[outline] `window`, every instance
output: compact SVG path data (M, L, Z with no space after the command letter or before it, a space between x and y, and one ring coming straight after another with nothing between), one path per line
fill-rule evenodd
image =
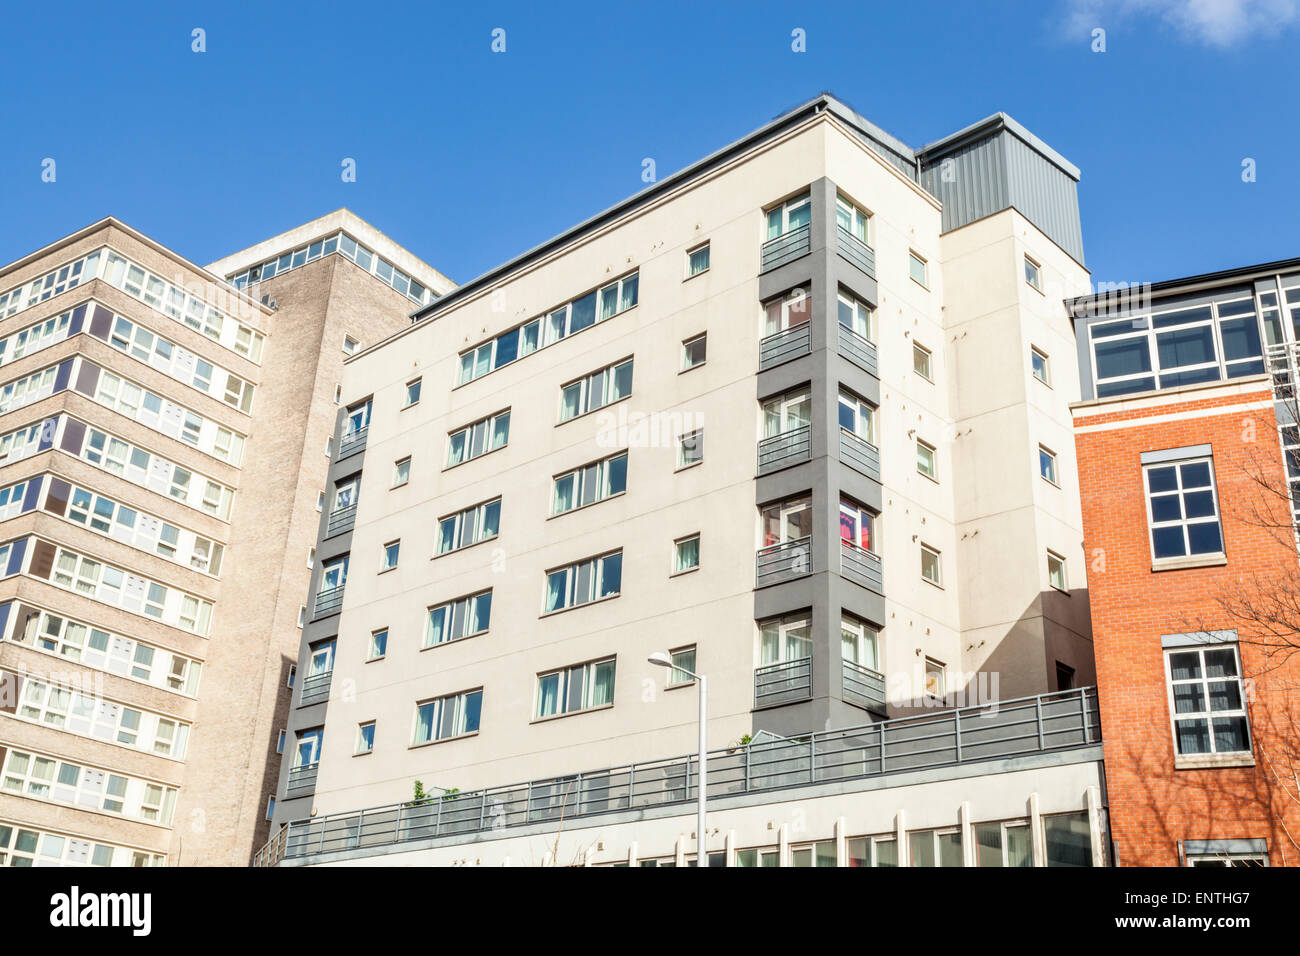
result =
M842 195L837 194L836 201L836 207L837 227L857 239L864 244L869 244L869 229L870 215L862 210Z
M367 429L371 418L372 400L367 400L348 408L342 432L342 439L345 440L352 436L358 435Z
M874 408L863 399L848 390L841 388L838 397L838 418L841 429L871 444L875 444L874 425Z
M668 684L673 685L693 682L695 679L692 675L696 667L696 646L689 646L669 651L669 657L672 664L672 669L669 675Z
M411 407L419 402L421 391L422 379L418 378L406 384L403 408Z
M266 808L265 819L269 821L272 820L275 810L275 797L269 795Z
M874 340L874 314L870 307L841 289L837 297L837 307L838 321L842 329L846 330L864 339Z
M1264 867L1268 865L1267 853L1246 851L1242 852L1235 852L1225 849L1198 853L1188 851L1186 859L1188 867L1210 867L1214 868L1237 867Z
M1057 455L1045 446L1039 444L1038 449L1039 468L1041 477L1054 485L1058 485L1057 468Z
M336 644L336 638L330 638L325 640L316 642L309 646L308 671L308 679L331 674L333 669Z
M1036 347L1031 347L1031 369L1033 377L1046 385L1050 385L1050 368L1048 355Z
M547 586L544 611L548 613L620 594L621 579L622 550L599 556L547 572Z
M897 841L894 836L888 837L871 837L851 838L846 841L846 850L847 862L850 867L898 867Z
M1055 667L1056 671L1057 687L1058 690L1069 690L1074 688L1075 684L1075 669L1057 660Z
M357 339L349 335L345 335L342 346L342 350L345 355L350 356L354 354L359 348L360 343Z
M334 394L333 401L335 405L341 404L342 398L342 388L341 384L336 384Z
M430 647L487 632L490 625L492 590L488 590L429 608L427 613L424 646Z
M758 626L759 631L758 662L759 666L802 660L811 656L811 622L807 612L761 622Z
M914 252L909 251L909 273L911 278L923 287L928 288L928 266L927 261Z
M1153 558L1157 561L1222 554L1224 549L1218 511L1212 459L1202 459L1145 465L1145 472Z
M861 549L874 553L876 541L874 524L875 516L871 511L849 498L841 497L839 507L839 516L840 534L842 541Z
M627 451L614 456L554 477L552 515L558 515L625 492L627 476Z
M975 823L972 830L976 846L976 865L982 867L1033 867L1031 827L1026 821Z
M932 658L926 657L924 664L924 684L925 692L928 696L942 700L946 693L946 668L945 664Z
M291 689L295 686L296 680L296 665L291 664L287 673L286 686Z
M318 512L323 510L325 502L325 491L319 491L316 503L316 509Z
M807 386L764 400L762 404L763 420L763 439L772 438L809 425L811 420L811 392Z
M936 458L936 450L934 446L918 438L916 442L916 468L919 473L933 479L937 480Z
M376 725L375 721L370 721L359 724L357 735L355 753L359 755L373 752L374 746L374 738Z
M749 848L736 850L734 865L738 867L769 868L779 867L780 859L779 850L775 848L769 849Z
M335 487L334 504L330 514L333 515L355 506L358 502L361 475L358 473L337 481Z
M538 675L536 717L542 718L610 705L614 703L615 669L615 658L603 660L572 666L562 670Z
M392 487L395 488L406 484L409 480L411 462L411 458L408 456L394 462L392 482Z
M697 367L705 363L707 350L707 332L683 341L683 359L682 370L686 371Z
M804 495L763 506L760 510L763 548L793 542L812 535L812 519L811 496Z
M791 866L796 867L837 867L837 860L834 841L822 841L809 845L792 847L790 852L791 856Z
M766 215L766 239L770 240L809 225L811 220L811 205L809 192L788 200L770 209Z
M413 741L415 745L475 733L479 730L482 698L482 690L478 689L423 702L417 704Z
M633 369L633 360L629 358L562 386L561 397L560 422L564 422L627 397L631 392Z
M674 546L673 574L677 574L697 569L700 565L700 535L696 533L676 540Z
M922 543L921 548L921 575L923 579L937 586L941 586L940 552Z
M1039 264L1028 256L1024 256L1024 269L1025 281L1037 291L1042 292L1042 285L1041 270Z
M276 753L281 755L284 751L284 747L286 742L286 729L280 729L277 734Z
M710 243L705 243L687 251L687 279L708 270L710 265Z
M1046 863L1048 867L1092 867L1092 839L1088 812L1084 812L1044 815L1042 819L1046 853Z
M442 554L473 545L497 536L499 529L501 498L474 506L456 514L439 519L439 527L437 553Z
M447 467L452 467L502 447L508 443L510 422L510 409L497 413L479 420L450 433L448 446Z
M841 613L841 659L876 671L879 667L878 652L878 641L879 631L869 624L847 613Z
M913 363L914 371L928 381L933 381L932 372L932 354L926 347L913 343Z
M307 609L306 605L300 605L300 609L299 609L297 625L300 629L304 627L306 621Z
M1245 695L1236 643L1169 648L1165 654L1169 686L1169 697L1176 753L1180 756L1250 752L1251 746L1245 704Z
M1047 558L1048 581L1053 588L1068 593L1068 587L1066 569L1066 558L1048 550Z
M764 307L764 315L763 336L769 336L803 326L810 321L812 296L800 288L795 290L783 297L766 303Z
M346 555L324 562L318 592L331 591L345 586L348 572L349 556Z
M388 630L385 628L376 630L371 633L367 656L367 661L373 661L383 658L386 654L386 649L388 637Z
M677 464L678 470L702 463L704 455L703 440L703 430L696 430L678 438L678 460Z
M380 565L380 572L386 571L396 568L398 564L400 549L400 540L396 540L388 543L383 546Z
M308 553L306 562L306 566L309 570L314 569L316 553L316 548L310 547Z

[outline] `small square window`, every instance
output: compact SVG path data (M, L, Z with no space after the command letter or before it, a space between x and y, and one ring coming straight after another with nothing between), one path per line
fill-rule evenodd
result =
M279 754L283 754L286 740L286 729L280 729L277 734L276 753Z
M946 668L945 664L934 659L927 657L925 661L925 691L928 696L943 700L946 693Z
M1045 446L1039 445L1038 449L1040 476L1054 485L1058 485L1057 468L1057 455Z
M1050 374L1049 357L1045 352L1035 347L1031 347L1031 366L1033 377L1043 383L1050 386Z
M356 745L356 755L372 753L374 747L375 721L371 721L359 724Z
M710 246L707 242L687 252L687 279L710 269Z
M1068 593L1068 587L1066 571L1066 558L1048 550L1047 555L1047 563L1049 583L1055 589Z
M419 378L407 383L403 408L411 407L419 402L420 398L422 379Z
M1024 272L1026 282L1037 291L1042 292L1042 284L1041 269L1038 263L1026 255L1024 261Z
M400 541L393 541L384 545L381 556L381 572L396 568L398 564L400 549Z
M932 356L930 351L923 346L914 343L913 348L913 361L914 371L928 381L933 381L932 372Z
M686 468L701 463L704 455L703 446L703 430L697 430L680 437L678 441L678 469Z
M674 574L697 569L700 565L700 535L696 533L679 539L674 542L674 561L673 570Z
M349 335L345 335L342 348L344 354L350 356L354 354L359 348L360 343L357 339Z
M683 362L682 367L683 371L695 368L705 363L706 355L707 337L705 333L683 341Z
M914 252L909 251L909 270L911 278L923 287L928 288L928 266L927 261Z
M941 586L941 571L940 552L922 543L921 548L921 575L923 579L937 586Z
M367 661L373 661L383 658L386 654L386 648L388 636L388 630L384 628L372 632L368 650Z
M695 678L691 675L696 669L696 645L670 650L669 655L673 668L669 673L668 684L672 685L693 682Z
M918 472L930 478L937 480L936 451L935 447L920 439L916 440L916 465Z
M398 460L394 464L392 487L395 488L406 484L409 480L411 459L409 456Z

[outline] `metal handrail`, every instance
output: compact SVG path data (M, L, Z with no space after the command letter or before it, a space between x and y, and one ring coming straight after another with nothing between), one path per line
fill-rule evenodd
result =
M886 720L853 727L711 751L708 760L708 791L714 799L742 793L777 791L896 773L1089 746L1101 741L1095 687L1078 689ZM254 865L271 866L284 859L394 845L420 839L451 836L587 817L615 811L682 804L692 800L697 783L694 754L460 793L445 794L417 803L407 802L296 820L289 823L258 852Z
M758 468L760 475L808 460L811 456L811 424L804 424L761 440L758 444Z
M326 532L326 537L341 533L349 529L354 525L357 508L356 503L339 509L330 513L327 519Z
M367 440L369 426L367 425L340 435L338 457L342 458L352 454L364 448Z
M320 616L332 613L340 609L344 598L344 585L317 592L314 607L314 616Z

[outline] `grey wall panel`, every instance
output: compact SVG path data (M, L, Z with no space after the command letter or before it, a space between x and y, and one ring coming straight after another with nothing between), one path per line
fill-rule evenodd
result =
M1083 263L1084 257L1076 182L1056 165L1048 160L1018 137L1004 131L998 136L1004 144L1010 201L1017 209L1078 262Z

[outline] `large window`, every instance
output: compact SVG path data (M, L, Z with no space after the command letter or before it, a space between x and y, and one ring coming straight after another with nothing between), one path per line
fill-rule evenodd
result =
M811 656L811 621L807 612L759 623L759 635L758 660L759 666L805 659Z
M450 433L448 451L447 466L451 467L502 447L508 443L510 422L510 409L486 417Z
M811 205L809 193L805 193L775 206L767 212L767 222L766 239L770 240L809 225L811 220Z
M809 387L805 386L780 395L767 399L762 402L763 424L763 438L771 438L808 425L811 421L811 393Z
M874 340L874 314L871 308L842 289L837 296L837 313L840 326L864 339Z
M479 729L482 699L482 689L477 689L422 702L417 704L413 743L418 744L448 739L467 734L476 733Z
M585 560L547 572L547 589L544 609L547 613L620 594L621 584L622 550Z
M577 665L538 676L536 717L541 718L614 704L615 658L601 660Z
M3 768L0 774L0 787L6 792L76 806L87 807L146 821L170 825L177 793L176 789L100 769L67 762L56 757L11 750L6 755L0 751Z
M501 498L490 500L439 520L437 554L443 554L493 538L499 533Z
M1238 649L1235 643L1166 649L1166 660L1175 747L1179 756L1249 752L1251 747Z
M1221 554L1224 549L1217 505L1212 459L1203 459L1146 465L1145 470L1152 549L1153 557L1158 561L1188 557Z
M293 769L313 766L318 764L320 760L323 737L323 728L313 728L297 732L296 743L293 762Z
M627 451L612 457L589 464L554 477L552 514L557 515L604 499L625 492L627 476Z
M840 535L843 541L855 546L874 553L876 549L876 540L874 522L876 517L871 511L848 498L841 498L839 507L840 521Z
M347 578L349 565L349 555L344 555L324 563L319 589L320 592L331 591L345 586Z
M874 670L879 670L878 645L879 630L852 615L841 613L841 654L843 660Z
M838 397L838 418L840 426L843 430L869 443L875 444L874 423L874 410L872 406L855 394L841 387Z
M630 395L633 371L633 359L629 358L564 385L561 390L560 422L564 422L617 401Z
M799 288L783 297L766 303L764 307L764 317L763 336L769 336L805 325L811 318L812 299L810 294Z
M978 823L971 827L976 846L976 865L982 867L1033 867L1031 827L1027 821Z
M838 228L843 230L865 244L869 244L869 230L870 214L862 210L842 195L837 194L836 201L836 215Z
M492 590L488 590L429 608L426 623L424 642L426 647L449 642L486 632L490 625Z
M811 498L808 494L765 505L761 509L761 521L762 547L769 547L794 541L810 536L812 532L812 515Z

